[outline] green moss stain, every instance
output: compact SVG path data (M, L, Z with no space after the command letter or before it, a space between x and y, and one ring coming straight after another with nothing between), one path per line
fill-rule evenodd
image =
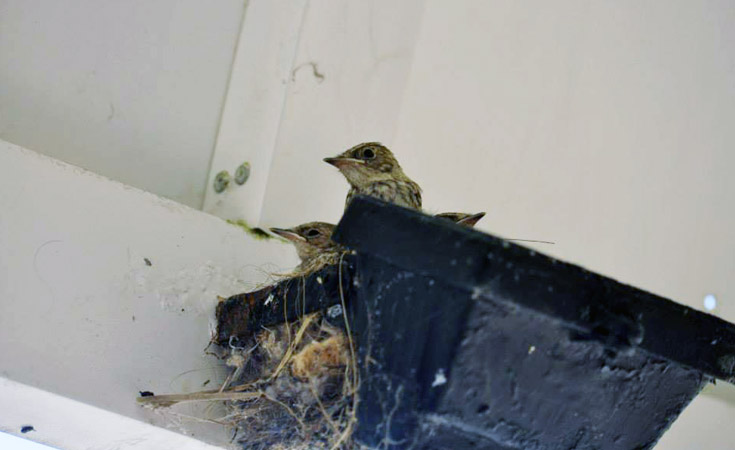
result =
M273 239L279 242L283 241L281 239L277 239L262 229L257 227L254 228L249 226L246 221L240 219L236 220L232 220L228 219L227 222L233 225L240 227L250 235L256 239L263 240L269 240Z

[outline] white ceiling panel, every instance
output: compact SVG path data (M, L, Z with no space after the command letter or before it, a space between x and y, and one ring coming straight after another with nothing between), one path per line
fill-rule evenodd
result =
M112 178L198 208L203 202L205 185L245 4L245 0L219 0L211 3L192 0L124 1L76 0L72 1L0 0L0 138L83 167Z

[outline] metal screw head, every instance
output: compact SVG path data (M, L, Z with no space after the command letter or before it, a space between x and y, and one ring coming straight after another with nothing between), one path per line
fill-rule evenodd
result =
M247 162L245 162L239 166L236 171L234 179L237 184L240 185L244 184L248 179L250 175L250 164Z
M230 181L230 174L225 170L218 172L215 178L213 187L216 193L220 193L224 191L228 185Z

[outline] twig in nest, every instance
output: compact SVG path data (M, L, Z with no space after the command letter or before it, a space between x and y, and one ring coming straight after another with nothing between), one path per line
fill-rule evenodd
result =
M339 253L335 252L329 252L323 253L314 258L311 259L288 272L278 273L273 273L275 276L287 279L302 277L306 277L330 265L337 264L342 255L352 253L348 250L345 250Z
M277 399L268 395L265 392L261 391L263 398L280 405L298 422L301 430L301 436L305 436L306 431L306 427L302 419L297 416L291 407Z
M230 372L220 388L219 393L224 391L229 387L231 380L237 380L244 370L247 359L252 352L260 345L256 342L254 346L245 352L241 352L238 348L230 344L231 352L231 356L227 359L226 364L229 366L236 367L234 371Z
M339 429L326 410L322 402L318 393L314 388L312 381L311 379L308 386L316 401L320 411L327 422L332 429L335 434L339 434L340 430Z
M351 393L352 397L352 406L350 411L350 415L345 428L337 440L333 445L330 450L336 450L351 437L353 431L353 427L357 420L356 415L356 411L359 400L358 395L359 379L357 369L357 362L355 352L354 343L352 339L351 329L349 324L342 280L342 261L345 254L341 254L339 262L339 290L344 322L349 345L351 361L352 379ZM345 379L346 384L348 379L348 371L346 368Z
M339 262L339 286L340 298L344 322L349 345L351 359L353 382L353 388L356 390L359 384L357 368L357 362L354 343L352 337L351 329L347 315L347 311L342 280L342 260L345 254L342 254Z
M157 395L137 398L138 403L155 407L168 407L178 403L198 401L226 401L249 400L257 399L262 395L258 392L242 392L226 391L224 392L210 391L181 394Z
M314 313L304 317L300 327L296 334L294 340L290 343L289 348L276 369L273 373L269 378L269 380L274 380L279 374L283 368L287 365L291 358L296 347L301 340L305 332L309 325L316 316L318 314Z

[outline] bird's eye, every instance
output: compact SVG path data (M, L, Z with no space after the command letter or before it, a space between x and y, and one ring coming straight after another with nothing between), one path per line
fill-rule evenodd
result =
M320 235L321 233L316 229L311 229L306 232L307 237L315 237Z
M374 159L376 156L375 151L370 147L366 148L365 148L363 152L363 158L366 159Z

